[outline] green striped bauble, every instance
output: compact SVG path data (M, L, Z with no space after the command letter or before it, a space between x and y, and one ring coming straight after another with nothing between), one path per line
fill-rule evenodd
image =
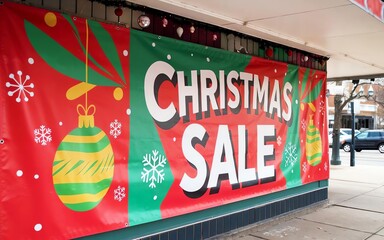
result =
M52 172L54 187L57 194L62 203L70 209L76 211L87 211L96 207L102 200L108 191L112 181L114 170L114 154L109 140L106 134L100 128L94 127L81 127L73 130L67 135L63 139L56 152L53 164Z
M308 163L312 166L316 166L317 165L321 162L322 156L322 144L321 135L319 129L317 129L313 123L313 120L311 119L306 132L306 155Z

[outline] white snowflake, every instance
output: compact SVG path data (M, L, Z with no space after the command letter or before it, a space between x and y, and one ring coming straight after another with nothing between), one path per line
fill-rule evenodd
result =
M292 168L296 162L298 157L297 156L297 149L295 145L294 145L290 142L287 147L286 147L284 151L285 153L285 167L289 166L289 164Z
M117 138L121 133L121 128L122 124L116 119L114 121L110 123L110 135L111 135L115 138Z
M52 132L50 128L47 128L43 125L41 125L40 128L34 130L35 139L34 139L36 143L41 143L42 146L48 145L46 144L52 141L51 132L52 134Z
M28 90L28 88L33 89L35 84L31 83L28 85L26 85L26 81L30 80L30 76L26 75L24 81L22 78L22 71L18 70L20 71L17 71L18 79L16 79L14 74L13 73L9 74L9 78L13 80L14 83L8 82L6 82L6 87L11 88L14 90L8 91L8 96L12 97L15 93L18 93L18 96L16 98L16 102L21 102L21 95L24 95L22 96L25 102L29 101L28 95L33 98L34 94L32 91Z
M328 171L328 164L326 162L324 165L324 170L327 171Z
M280 136L278 136L277 139L277 144L280 146L282 144L282 140Z
M325 102L322 100L321 99L319 106L319 110L323 116L325 113L325 108L326 110Z
M143 170L141 173L141 177L142 181L146 183L150 182L149 186L150 188L154 188L156 187L156 183L161 183L164 179L165 174L164 171L164 167L166 163L167 160L165 156L161 155L157 150L152 150L152 154L145 154L142 161L143 165ZM145 167L150 167L148 168Z
M301 127L304 131L307 127L307 125L305 120L303 118L301 121Z
M305 162L302 164L302 168L303 172L307 172L308 168L308 166L307 162Z
M115 190L114 188L114 200L121 202L124 197L126 196L125 191L125 187L118 186Z

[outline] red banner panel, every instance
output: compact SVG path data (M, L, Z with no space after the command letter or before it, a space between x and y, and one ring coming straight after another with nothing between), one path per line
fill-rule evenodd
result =
M384 5L383 1L379 0L349 0L353 3L358 6L371 15L372 15L382 22L384 22Z

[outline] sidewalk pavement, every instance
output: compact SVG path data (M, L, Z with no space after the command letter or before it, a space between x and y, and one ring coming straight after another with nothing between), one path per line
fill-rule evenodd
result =
M329 191L329 202L308 208L265 223L242 229L236 233L232 233L218 238L228 240L272 240L279 239L296 240L300 239L343 240L384 240L384 167L376 166L357 166L353 167L345 166L331 166L330 170Z

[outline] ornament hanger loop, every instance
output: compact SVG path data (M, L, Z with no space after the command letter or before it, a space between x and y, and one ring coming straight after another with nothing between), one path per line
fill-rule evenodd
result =
M93 116L95 114L96 110L96 109L95 105L91 105L86 108L83 105L79 104L77 106L77 112L79 115L80 116Z

